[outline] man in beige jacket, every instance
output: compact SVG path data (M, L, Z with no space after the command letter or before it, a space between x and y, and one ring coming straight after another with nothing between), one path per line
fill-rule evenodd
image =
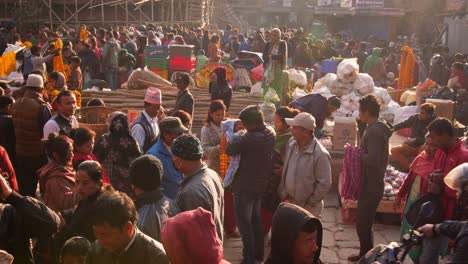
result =
M328 152L314 136L314 130L316 126L314 117L308 113L300 113L295 118L291 119L286 118L286 122L292 127L293 138L290 139L287 146L282 178L279 187L279 193L281 198L302 207L317 217L320 217L323 209L323 199L329 191L332 182L331 173L330 156Z

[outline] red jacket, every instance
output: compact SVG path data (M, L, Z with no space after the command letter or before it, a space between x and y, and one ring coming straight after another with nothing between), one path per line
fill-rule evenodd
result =
M468 162L468 151L462 144L461 140L457 140L457 144L446 153L440 149L436 151L434 159L434 170L441 170L445 175L449 172L454 168L459 165L463 163ZM453 215L456 203L456 192L444 184L444 193L440 197L441 205L444 211L444 220L451 220Z
M8 181L12 189L18 192L18 186L16 178L16 174L6 151L1 145L0 147L0 169L2 173L4 172L8 173L9 178Z
M222 264L230 264L223 259L223 248L218 239L215 225L210 212L199 207L198 209L181 213L176 216L164 221L161 233L161 239L167 254L170 260L171 264L193 264L197 263Z
M73 157L72 162L74 168L77 169L77 167L78 163L82 163L81 162L90 160L94 161L99 162L95 156L95 155L91 153L92 154L87 155L83 153L79 152L75 152ZM104 168L105 167L102 167L103 175L103 181L105 184L109 184L110 182L108 175Z

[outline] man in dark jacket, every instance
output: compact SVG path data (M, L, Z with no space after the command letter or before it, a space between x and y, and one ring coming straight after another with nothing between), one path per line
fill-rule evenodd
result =
M233 140L226 146L226 153L230 156L240 154L240 163L233 182L234 196L234 202L237 222L243 243L243 253L244 263L250 264L256 261L262 261L264 256L264 246L262 222L260 214L261 202L262 196L266 190L268 179L272 173L272 156L274 151L275 139L275 133L273 129L265 125L263 114L259 106L248 106L240 112L239 117L247 131L246 134Z
M455 241L453 253L446 263L451 264L466 263L468 259L468 223L465 221L445 221L437 225L427 224L418 229L428 237L441 236L445 236ZM468 217L468 162L460 165L447 174L444 181L449 188L457 191L458 199L458 209L465 219Z
M84 77L87 73L88 74L90 79L97 79L99 78L100 68L100 64L98 56L96 54L91 48L89 44L83 41L79 41L76 47L78 52L77 54L81 59L81 63L80 67Z
M154 156L150 155L142 155L131 163L129 170L129 179L134 188L133 191L135 195L135 204L137 208L139 217L137 226L142 232L156 240L161 242L160 234L162 223L169 218L174 216L180 212L173 200L171 200L164 195L161 190L161 181L163 173L163 166L160 160Z
M283 264L287 263L294 264L309 263L316 264L321 263L320 258L323 230L320 220L299 206L287 203L282 203L276 211L273 217L271 236L271 252L265 264Z
M388 163L389 143L389 139L391 135L391 127L384 121L379 121L379 116L381 101L375 96L371 94L362 98L359 102L359 118L363 123L367 124L361 143L361 148L365 152L361 154L361 170L362 172L360 189L362 194L358 200L356 228L360 243L360 251L358 255L353 255L348 258L349 261L357 261L371 249L373 248L373 234L372 227L377 208L383 195L384 187L384 177Z
M421 146L423 146L425 142L425 136L427 132L427 127L436 117L436 106L431 103L425 103L420 106L419 113L412 116L406 120L402 122L395 125L393 129L395 131L405 128L411 128L411 136L401 145L392 148L391 151L390 159L398 162L401 170L408 170L411 163L414 158L422 151Z
M193 117L194 103L193 95L189 91L188 87L190 84L190 76L186 73L178 73L175 82L179 91L178 91L175 104L174 111L178 110L182 110L188 113Z
M45 124L51 117L50 107L44 100L42 96L42 91L44 88L43 77L36 74L30 74L27 79L24 96L16 101L13 105L11 111L13 119L13 123L15 128L16 144L16 156L15 169L21 195L35 196L38 179L35 172L47 162L43 149L43 144L42 140L43 134L43 128Z
M0 249L11 253L15 258L14 263L20 264L35 263L30 248L30 238L46 238L51 236L59 229L61 221L59 215L34 198L28 197L24 197L12 190L4 177L0 177L0 199L3 203L0 203Z
M97 241L93 243L91 251L88 257L88 264L103 264L120 263L122 264L141 263L168 264L169 262L164 250L162 244L144 234L135 226L138 218L138 215L134 203L126 194L119 192L106 192L98 198L92 216L94 233Z
M315 120L316 120L315 137L319 139L322 137L323 133L322 129L323 129L326 119L332 115L332 113L337 111L341 107L341 103L340 99L336 96L332 96L327 98L320 94L310 94L303 97L297 99L291 102L288 106L300 110L300 111L309 113L314 116Z
M15 145L16 140L12 117L10 113L10 110L13 103L13 99L7 96L0 96L0 131L2 131L0 134L0 146L4 147L13 163L14 163L16 154Z

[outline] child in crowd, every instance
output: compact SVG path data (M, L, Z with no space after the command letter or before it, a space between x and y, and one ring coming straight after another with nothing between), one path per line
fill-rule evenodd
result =
M72 162L73 167L76 171L81 163L88 160L98 161L93 152L95 140L96 133L94 131L87 128L78 128L72 130L71 135L72 140L73 138L74 146L74 153L73 157ZM110 183L109 178L105 170L103 169L103 183Z
M452 68L450 78L448 82L448 87L454 89L454 90L463 89L465 88L464 73L464 67L462 63L457 62L452 64Z
M86 238L82 237L74 237L68 240L67 240L61 250L60 259L60 264L86 264L88 255L91 249L91 244Z
M81 107L81 102L82 78L82 72L80 67L81 63L81 59L77 56L73 56L70 60L70 67L71 71L70 76L68 80L68 85L69 89L73 91L76 97L78 107Z
M242 123L239 119L232 119L230 120L226 120L222 122L222 134L221 145L225 146L237 138L245 134L245 130ZM225 150L226 149L222 148L220 159L220 163L229 163L227 170L225 173L223 185L225 189L230 186L233 182L235 173L236 173L240 163L240 154L230 157L230 160L226 160L225 154Z

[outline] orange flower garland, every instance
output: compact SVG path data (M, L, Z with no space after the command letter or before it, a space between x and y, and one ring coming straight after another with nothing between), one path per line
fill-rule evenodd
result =
M60 52L56 55L58 56L54 56L53 61L53 71L55 71L63 73L66 79L68 77L65 71L64 63L63 62L62 51L58 51ZM58 37L57 40L53 43L55 44L54 48L57 49L61 49L63 48L63 44L61 40Z
M221 138L220 147L220 163L219 174L223 180L225 176L226 175L231 158L226 154L225 149L227 145L227 140L225 135L223 134Z
M12 72L16 71L16 53L13 51L11 51L7 53L0 57L0 76L7 76Z
M233 73L234 71L232 66L227 64L219 63L211 63L206 65L200 70L200 74L204 77L208 79L211 79L211 75L214 70L219 67L222 67L226 69L226 78L229 82L230 81L233 79Z
M414 56L413 51L414 50L407 46L402 47L402 54L400 62L400 67L398 87L400 89L404 89L411 88L414 84L415 59ZM399 99L401 95L401 92L398 92L397 97Z
M86 29L82 28L81 28L79 32L79 37L81 41L83 41L87 42L88 38L88 31Z

